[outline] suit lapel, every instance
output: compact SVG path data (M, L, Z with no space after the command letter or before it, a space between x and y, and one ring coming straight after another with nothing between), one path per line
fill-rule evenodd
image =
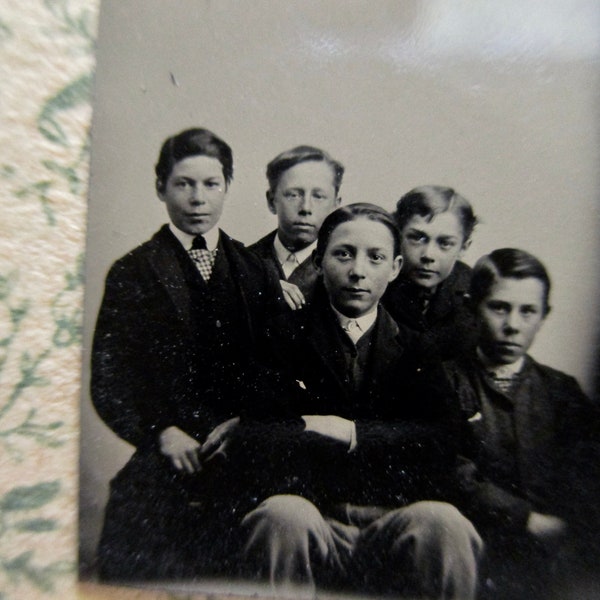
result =
M330 307L320 300L312 309L307 327L306 338L314 353L340 389L341 393L346 393L346 387L344 381L346 367L340 338L341 334L334 314Z
M147 259L156 275L159 283L170 298L185 329L189 330L191 323L191 301L189 291L181 265L177 255L177 249L175 245L179 243L172 235L166 225L151 239L150 249Z
M306 258L301 264L297 266L290 276L288 281L295 284L302 290L305 295L314 289L315 283L318 277L318 272L313 262L312 255Z
M251 316L253 313L247 294L248 287L247 283L254 283L248 281L251 276L247 265L244 261L236 245L241 243L236 242L220 229L219 231L220 235L219 240L220 245L223 249L230 271L229 276L231 277L238 292L241 303L240 308L242 312L247 329L251 339L255 340L255 333Z
M398 362L404 353L405 349L401 342L399 334L399 329L397 325L384 308L380 304L378 317L375 324L374 339L374 343L371 349L371 361L368 370L368 385L372 384L377 385L377 383L385 379L387 374Z
M277 230L271 232L252 246L250 249L278 273L279 279L285 279L285 276L274 249L274 240L277 233Z

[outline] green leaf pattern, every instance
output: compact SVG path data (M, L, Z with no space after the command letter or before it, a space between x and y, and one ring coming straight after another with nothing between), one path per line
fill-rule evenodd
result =
M25 272L19 262L20 246L8 255L0 253L0 466L0 600L52 596L54 591L65 597L64 590L69 589L75 594L75 550L64 560L64 552L53 552L54 541L59 548L74 526L75 514L65 510L65 502L74 503L73 481L57 477L56 465L64 459L70 463L76 451L74 425L56 416L56 378L61 373L53 370L54 364L79 354L81 344L83 239L71 263L55 262L56 272ZM5 210L30 208L47 230L49 242L60 244L63 227L73 227L70 206L84 206L88 172L90 95L93 78L93 56L99 0L36 0L23 4L23 8L4 9L0 17L0 56L6 54L5 64L17 71L8 79L18 82L21 52L31 52L31 14L36 15L35 48L44 53L34 65L45 98L29 127L30 148L25 149L26 160L3 152L0 156L0 201L6 203ZM46 71L65 69L65 53L72 68L67 68L69 81L57 88L43 87L48 79ZM52 280L53 291L48 301L48 295L38 297L30 282L38 277L40 287ZM6 86L3 82L0 101L5 101ZM67 40L67 44L56 44L56 39ZM76 415L76 403L68 408Z

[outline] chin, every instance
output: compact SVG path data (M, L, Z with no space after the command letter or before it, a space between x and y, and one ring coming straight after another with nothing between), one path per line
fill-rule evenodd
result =
M317 239L311 236L300 236L294 239L294 245L297 246L302 247L306 247L313 243L313 242Z
M418 285L422 287L427 289L436 287L437 286L439 282L433 279L427 278L413 278L413 282Z
M500 364L508 365L516 362L521 359L523 355L514 355L500 354L497 358L497 362Z
M337 310L348 317L353 318L358 318L370 311L370 307L359 306L355 305L345 305Z

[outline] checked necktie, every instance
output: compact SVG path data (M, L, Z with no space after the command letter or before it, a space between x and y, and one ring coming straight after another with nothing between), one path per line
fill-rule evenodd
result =
M199 235L194 238L192 248L187 252L194 262L204 281L208 282L210 279L215 261L217 249L211 251L207 249L206 240L202 235Z

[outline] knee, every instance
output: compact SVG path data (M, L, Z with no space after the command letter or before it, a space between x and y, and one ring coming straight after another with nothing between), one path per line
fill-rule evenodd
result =
M244 517L242 525L249 527L264 526L289 534L295 532L310 530L316 523L322 521L322 517L319 511L311 502L300 496L292 495L275 495L262 502L259 506Z
M420 501L393 512L389 515L392 523L404 529L410 529L418 533L419 537L428 539L437 542L444 542L454 545L469 544L476 555L480 554L483 548L483 543L480 536L471 522L454 506L446 502L434 501Z

